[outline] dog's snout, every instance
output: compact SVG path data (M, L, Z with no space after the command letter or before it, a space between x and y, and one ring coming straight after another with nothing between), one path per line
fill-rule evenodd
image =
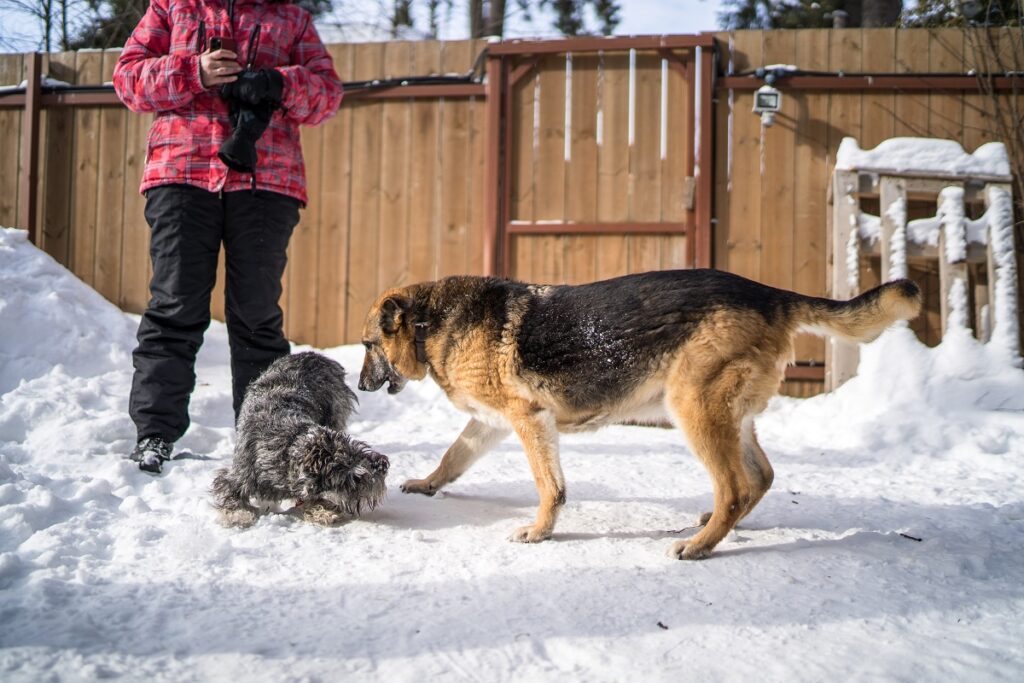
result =
M359 390L366 392L373 392L379 390L384 383L384 378L375 376L371 373L365 371L361 374L358 386Z
M368 354L362 368L358 385L360 391L370 392L378 390L384 382L384 378L380 376L382 374L376 371L376 364Z

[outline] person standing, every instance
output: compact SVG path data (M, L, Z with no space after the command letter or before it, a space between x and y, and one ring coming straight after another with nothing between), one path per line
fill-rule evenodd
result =
M279 357L289 353L279 301L288 242L307 197L298 125L317 125L338 111L343 88L308 11L281 0L153 0L131 35L115 67L113 82L119 98L131 111L156 113L148 138L147 157L140 190L146 197L145 216L151 230L150 254L153 270L149 304L140 322L128 410L137 430L137 443L130 456L144 472L158 473L189 425L188 402L195 385L195 359L210 321L210 296L215 283L219 248L224 245L226 266L225 311L231 358L233 405L236 419L248 384Z

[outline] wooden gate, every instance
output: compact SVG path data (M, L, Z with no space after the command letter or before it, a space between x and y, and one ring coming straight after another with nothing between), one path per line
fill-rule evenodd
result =
M639 271L672 268L707 267L711 265L712 140L711 111L713 40L711 36L658 36L653 37L504 42L489 47L489 126L485 189L494 194L485 201L490 238L485 260L494 272L528 281L550 283L579 283Z

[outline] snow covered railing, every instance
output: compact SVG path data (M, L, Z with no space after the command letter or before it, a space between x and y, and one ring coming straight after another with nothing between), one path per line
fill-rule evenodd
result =
M1003 143L987 143L968 155L957 142L922 138L896 138L885 141L872 150L861 150L853 138L845 138L840 145L831 187L831 243L830 278L831 296L841 299L855 297L861 290L860 261L863 256L880 258L880 279L888 281L909 276L909 262L937 261L940 286L940 310L942 335L953 329L972 329L978 339L1019 360L1018 295L1014 241L1011 172ZM855 374L859 357L856 345L832 339L826 354L826 389L833 390ZM936 215L909 221L909 201L935 201ZM861 208L863 199L877 199L880 215L871 215ZM984 205L984 214L975 220L968 217L967 205Z

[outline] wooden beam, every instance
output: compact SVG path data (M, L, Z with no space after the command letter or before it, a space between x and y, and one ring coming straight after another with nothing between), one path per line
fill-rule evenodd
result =
M537 54L626 51L634 49L647 50L700 48L713 48L715 40L711 33L698 35L629 36L605 37L583 37L548 40L508 40L488 47L489 55L506 55Z
M797 366L787 366L785 373L785 379L796 381L819 381L823 382L825 379L825 369L824 365L816 365L812 366L806 365L799 365Z
M389 88L376 88L346 91L343 99L361 99L378 100L416 98L450 98L481 97L487 94L485 84L469 83L463 84L434 84L397 86Z
M477 83L455 83L449 84L400 85L387 88L375 88L346 91L343 102L349 100L385 100L415 98L457 98L482 97L486 95L485 85ZM96 86L95 89L55 90L41 94L40 103L43 108L85 106L124 106L111 86ZM15 107L24 107L27 95L21 93L0 94L0 108Z
M570 222L550 222L538 223L518 221L510 221L505 228L509 235L578 235L589 234L593 235L606 234L641 235L669 234L684 235L688 232L686 223L672 222L644 223L610 223Z
M980 79L985 78L991 79L993 89L997 91L1019 91L1024 89L1024 76L973 76L949 74L883 75L838 75L779 76L774 85L781 90L858 91L981 91ZM717 88L725 90L756 90L764 84L764 79L753 75L723 77L718 81Z

